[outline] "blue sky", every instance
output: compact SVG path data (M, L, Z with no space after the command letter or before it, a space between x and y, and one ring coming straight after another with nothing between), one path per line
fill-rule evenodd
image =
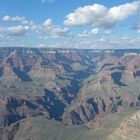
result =
M96 48L100 49L111 48L140 48L140 1L138 0L135 1L129 0L80 0L19 0L0 0L0 47L10 46L23 47L54 47L77 48Z

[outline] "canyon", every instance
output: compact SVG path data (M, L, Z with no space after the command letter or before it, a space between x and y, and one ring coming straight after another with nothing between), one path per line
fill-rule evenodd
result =
M51 48L20 48L16 47L10 48L0 48L0 140L60 140L64 139L71 140L85 139L92 140L92 139L99 140L113 140L117 139L124 140L130 139L135 140L139 140L140 125L140 112L139 114L140 105L140 50L136 49L112 50L77 49Z

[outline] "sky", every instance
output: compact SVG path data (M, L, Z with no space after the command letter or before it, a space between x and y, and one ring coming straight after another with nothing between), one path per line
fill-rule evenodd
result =
M0 0L0 47L39 47L68 48L95 49L110 49L140 48L140 0Z

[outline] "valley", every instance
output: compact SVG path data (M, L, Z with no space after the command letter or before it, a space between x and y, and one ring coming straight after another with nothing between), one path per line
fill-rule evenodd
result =
M122 140L127 140L131 137L131 140L138 140L139 136L139 119L140 115L139 111L140 107L140 50L136 49L128 50L110 50L78 49L65 49L61 48L57 49L53 48L20 48L16 47L10 48L0 48L0 139L3 140L60 140L80 140L115 140L114 138ZM131 118L135 121L136 126L131 122ZM131 136L128 136L131 130L133 132Z

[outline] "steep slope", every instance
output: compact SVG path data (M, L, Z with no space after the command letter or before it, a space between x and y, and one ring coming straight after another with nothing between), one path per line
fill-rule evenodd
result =
M24 120L19 124L19 128L17 132L16 132L14 137L12 138L15 140L25 140L29 139L34 140L60 140L64 139L71 140L71 139L75 140L79 139L84 140L87 138L90 140L92 140L94 136L91 131L85 128L80 126L80 127L67 126L64 124L59 122L53 121L48 120L42 117L38 117L34 118L29 118Z
M111 133L107 138L107 140L119 140L117 139L126 140L139 140L140 138L140 113L138 110L138 112L134 114L130 117L129 117L122 121L122 122L119 127L120 128L115 129L114 132Z

